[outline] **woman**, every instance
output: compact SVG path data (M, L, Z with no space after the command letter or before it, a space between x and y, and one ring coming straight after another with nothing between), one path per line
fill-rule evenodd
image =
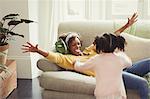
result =
M70 54L68 54L64 55L59 53L49 52L43 51L43 50L38 48L38 45L34 46L31 43L27 42L27 45L22 45L25 47L21 49L23 49L25 53L28 52L34 52L38 53L46 58L50 61L54 63L55 63L61 67L66 69L69 70L74 70L74 66L73 65L74 61L78 58L80 58L81 61L84 61L88 59L94 55L96 54L94 46L92 45L84 50L82 54L81 50L80 52L81 44L79 37L75 35L72 35L67 41L68 48L70 52ZM133 64L131 67L126 69L124 73L123 71L123 79L125 84L125 88L128 89L134 89L138 90L138 91L140 95L141 99L148 99L148 85L146 80L141 77L148 73L150 70L150 59L146 59L144 60L143 60ZM136 13L129 19L128 17L128 22L123 27L113 33L117 34L115 35L119 35L122 32L127 28L137 21L136 18L137 18L137 14ZM84 71L83 73L88 75L92 75L95 76L93 72L91 71Z

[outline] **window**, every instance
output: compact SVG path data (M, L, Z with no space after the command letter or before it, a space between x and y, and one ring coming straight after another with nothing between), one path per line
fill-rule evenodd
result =
M148 0L148 15L150 18L150 0Z
M123 19L121 18L126 18L126 16L128 16L132 14L133 14L133 13L138 11L138 0L110 0L112 1L108 0L106 2L106 7L107 5L106 10L106 19L116 19L114 18L121 19L119 18Z
M65 19L68 20L85 19L83 18L85 18L86 10L85 3L86 5L85 1L87 0L67 0L63 2L67 2L65 4L66 9L65 10Z
M64 10L63 12L64 16L63 16L65 20L105 20L122 19L127 19L127 17L131 16L134 12L138 12L139 18L140 19L149 20L150 18L150 0L63 0L63 4L65 4L62 6Z
M64 16L65 18L63 19L68 20L94 20L103 19L102 13L103 14L104 12L103 10L104 6L103 8L104 4L103 6L103 0L62 0L65 2L64 5L65 9L64 10L65 14Z
M137 12L138 6L138 0L123 0L125 1L121 0L123 1L117 0L112 0L112 9L111 7L112 11L112 14L115 15L128 15L132 13Z
M139 19L150 19L150 0L106 0L106 19L123 19L123 18L125 19L129 16L135 12L137 12L139 16Z

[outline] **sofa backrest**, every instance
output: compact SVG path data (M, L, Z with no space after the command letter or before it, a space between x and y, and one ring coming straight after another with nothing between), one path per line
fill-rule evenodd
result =
M71 21L69 22L64 22L60 23L58 31L59 35L62 33L71 32L78 32L80 35L82 41L83 39L83 49L86 46L90 46L88 45L92 44L93 41L96 35L104 32L113 32L113 23L109 21L105 22L96 22L80 21L75 21L71 22Z
M82 42L83 40L83 45L82 49L83 49L88 46L93 42L96 35L106 32L111 32L111 33L115 31L118 24L124 24L126 23L122 21L118 21L119 23L117 24L116 25L114 21L64 21L66 22L61 22L59 25L58 31L58 35L62 34L60 33L73 32L77 32L80 34L81 38ZM133 61L136 61L140 59L150 57L150 39L143 39L145 38L136 37L126 33L122 33L122 35L126 38L128 43L126 53L131 57ZM125 31L128 32L135 31L132 27L129 31L129 29ZM143 29L140 30L140 26L136 31L139 30L141 32ZM136 24L140 24L142 23L138 23ZM150 35L150 32L149 33Z

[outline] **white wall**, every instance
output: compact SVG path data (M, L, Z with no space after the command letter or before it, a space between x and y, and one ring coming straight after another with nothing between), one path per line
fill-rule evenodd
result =
M39 23L40 25L39 16L39 1L37 0L28 0L28 4L29 18L30 19L34 20L36 23L32 24L29 24L29 41L33 43L34 45L39 43L39 34L38 36L39 32ZM31 65L31 70L32 74L31 72L32 78L33 78L37 77L40 73L40 72L37 67L36 64L36 63L40 57L39 56L39 55L34 53L30 53Z
M27 53L27 54L22 53L21 48L22 44L25 44L25 42L29 41L35 44L36 43L38 43L38 23L33 23L31 24L29 29L29 25L25 24L20 24L20 25L16 27L15 32L22 34L26 37L22 39L23 38L18 37L16 39L16 41L10 42L10 46L8 56L11 59L15 59L17 62L17 77L20 78L25 78L30 79L38 76L39 75L39 71L36 66L36 61L38 60L39 56L36 54L31 54ZM20 16L21 18L25 18L37 21L38 22L38 0L0 0L0 13L1 11L0 18L1 18L7 14L13 13L17 13L21 15Z

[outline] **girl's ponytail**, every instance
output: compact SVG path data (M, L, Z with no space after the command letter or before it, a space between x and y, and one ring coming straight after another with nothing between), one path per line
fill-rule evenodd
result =
M117 48L122 51L125 51L125 45L127 44L125 38L121 36L117 36Z

